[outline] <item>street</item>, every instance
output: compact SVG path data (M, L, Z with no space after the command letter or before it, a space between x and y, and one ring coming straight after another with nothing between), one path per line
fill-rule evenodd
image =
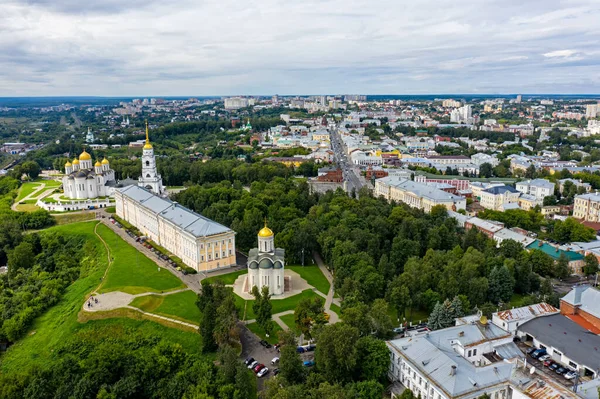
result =
M331 143L334 154L334 158L335 162L342 170L343 177L346 185L346 191L351 193L353 189L357 192L364 186L371 188L368 183L360 173L360 168L354 165L349 161L337 126L331 131Z

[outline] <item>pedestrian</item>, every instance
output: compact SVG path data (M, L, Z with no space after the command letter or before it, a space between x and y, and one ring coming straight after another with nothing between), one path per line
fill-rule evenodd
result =
M98 299L96 297L95 299L95 303L98 303Z

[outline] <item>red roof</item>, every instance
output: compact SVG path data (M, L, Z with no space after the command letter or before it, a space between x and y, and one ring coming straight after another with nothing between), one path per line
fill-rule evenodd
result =
M574 314L576 315L566 315L566 318L567 317L583 328L588 330L595 334L600 334L600 328L598 328L584 318L580 315Z

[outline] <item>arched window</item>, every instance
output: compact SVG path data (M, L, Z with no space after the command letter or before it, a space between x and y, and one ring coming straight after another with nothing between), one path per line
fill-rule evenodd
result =
M146 166L150 166L150 162L148 161L146 161Z
M150 174L147 174L146 177L149 178L151 177Z

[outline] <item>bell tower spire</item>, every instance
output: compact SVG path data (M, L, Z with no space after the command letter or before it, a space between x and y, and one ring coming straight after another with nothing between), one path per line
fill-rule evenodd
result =
M152 144L150 143L149 136L149 132L148 123L146 119L145 124L146 140L145 144L143 148L146 149L152 149Z

